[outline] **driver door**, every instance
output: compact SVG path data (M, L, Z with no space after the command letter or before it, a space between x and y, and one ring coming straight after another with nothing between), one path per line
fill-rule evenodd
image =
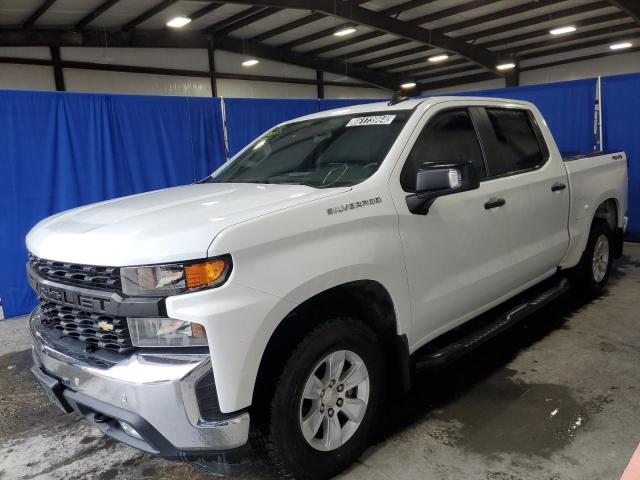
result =
M500 208L486 210L484 205L500 192L494 192L495 182L480 182L480 188L437 198L426 215L412 214L406 206L406 196L415 191L415 180L418 169L425 161L443 164L472 161L481 181L486 175L484 157L476 126L479 110L474 108L439 106L428 110L407 145L412 145L405 159L400 159L391 178L391 189L399 214L399 231L404 250L413 317L411 341L412 345L419 346L465 320L476 315L478 310L506 294L514 288L507 275L509 258L504 255L509 237L506 216L499 213Z

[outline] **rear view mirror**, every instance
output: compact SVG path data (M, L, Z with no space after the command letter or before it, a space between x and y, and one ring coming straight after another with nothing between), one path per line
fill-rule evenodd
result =
M416 193L407 197L406 199L408 207L411 213L426 215L436 198L442 196L475 189L479 187L479 182L475 168L471 162L466 163L460 163L442 164L426 163L421 166L416 175Z

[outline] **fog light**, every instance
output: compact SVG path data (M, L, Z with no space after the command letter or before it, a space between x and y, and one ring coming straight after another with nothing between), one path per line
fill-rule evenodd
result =
M142 436L130 425L128 423L121 421L119 421L119 423L124 432L133 437L138 439L143 440Z

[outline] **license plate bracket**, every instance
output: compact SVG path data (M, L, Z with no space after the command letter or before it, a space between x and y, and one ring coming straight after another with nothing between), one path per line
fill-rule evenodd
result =
M60 382L54 378L47 376L42 370L36 366L33 366L31 370L34 376L40 385L49 401L64 413L71 413L73 410L65 399L62 392L63 392L64 388Z

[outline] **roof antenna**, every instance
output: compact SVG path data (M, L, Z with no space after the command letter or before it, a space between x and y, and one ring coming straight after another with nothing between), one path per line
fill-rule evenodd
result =
M392 96L392 97L388 103L388 106L392 106L402 102L409 99L410 97L402 93L401 91L396 91Z

